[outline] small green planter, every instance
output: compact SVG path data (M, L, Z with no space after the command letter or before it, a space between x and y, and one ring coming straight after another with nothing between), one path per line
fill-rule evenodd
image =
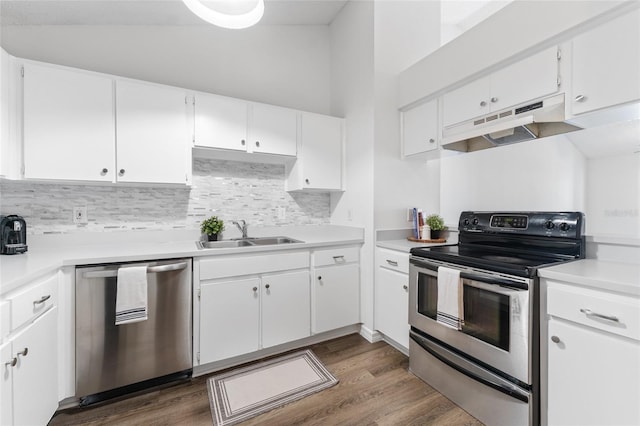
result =
M220 234L224 229L224 222L216 216L211 216L203 221L200 228L201 232L206 235L209 241L217 241Z

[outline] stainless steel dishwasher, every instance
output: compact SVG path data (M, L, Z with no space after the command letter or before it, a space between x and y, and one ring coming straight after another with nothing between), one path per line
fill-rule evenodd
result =
M75 308L76 312L76 397L84 405L180 378L190 377L192 369L192 259L172 259L159 261L96 265L76 268ZM140 322L115 326L117 271L120 266L147 266L147 299L148 319Z

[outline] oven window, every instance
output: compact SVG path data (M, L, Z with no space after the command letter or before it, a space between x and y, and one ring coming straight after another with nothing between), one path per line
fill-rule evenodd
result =
M507 351L509 350L510 323L510 303L509 296L488 291L465 284L463 293L464 311L464 322L462 327L462 331L467 334Z
M437 289L437 278L428 274L418 273L417 294L418 298L417 303L418 304L417 309L420 314L436 320L437 314L437 300L438 296Z

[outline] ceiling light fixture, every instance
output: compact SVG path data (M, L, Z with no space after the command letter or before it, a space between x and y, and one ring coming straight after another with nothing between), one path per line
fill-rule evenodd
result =
M206 2L218 6L220 10L215 9L203 4L202 0L182 0L187 7L197 16L205 21L217 26L230 29L241 29L250 27L259 22L263 15L264 11L264 0L219 0ZM247 11L247 5L251 6ZM226 11L220 11L225 9Z

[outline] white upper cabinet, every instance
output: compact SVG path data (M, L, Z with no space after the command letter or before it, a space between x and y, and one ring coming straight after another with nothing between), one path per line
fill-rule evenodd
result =
M189 132L185 90L175 88L130 81L116 81L117 144L117 178L118 182L165 183L187 184L189 178L191 165L189 156L190 148L188 141Z
M114 160L115 138L115 126L113 108L113 80L107 77L75 70L31 63L25 63L24 70L24 177L36 179L59 179L109 182L115 180Z
M247 146L246 142L247 136L248 102L241 100L222 96L200 93L196 93L194 107L195 112L194 135L194 145L198 147L216 148L232 150L247 151Z
M251 152L292 156L296 156L297 152L297 129L298 115L297 111L269 105L253 103L251 107L250 123L248 135L248 151Z
M404 157L436 150L439 142L438 109L438 103L436 98L406 111L402 112L402 139L403 155Z
M636 10L596 28L573 39L572 48L572 114L578 114L624 103L640 99L640 10Z
M230 151L271 154L295 157L297 152L298 112L290 109L263 104L252 103L238 99L198 92L194 97L195 120L194 125L194 146L198 148L215 148Z
M552 47L476 80L466 85L447 93L443 97L443 125L448 126L486 114L508 108L532 100L552 94L558 91L558 47Z
M298 157L295 163L291 167L287 182L287 191L311 190L328 191L339 191L343 190L342 181L342 165L343 142L344 120L340 118L304 112L301 116L301 135L299 143Z

